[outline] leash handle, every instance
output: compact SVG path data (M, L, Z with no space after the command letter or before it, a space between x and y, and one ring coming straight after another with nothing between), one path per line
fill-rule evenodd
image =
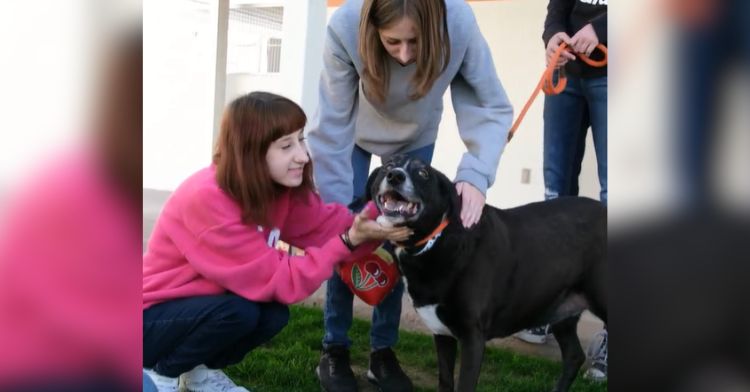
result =
M512 138L520 125L531 105L541 90L547 95L556 95L561 93L567 85L567 79L563 73L558 74L557 84L554 83L554 73L557 69L556 65L563 51L568 49L567 43L561 43L555 51L532 94L524 106L519 116L513 124L508 133L507 139L508 143ZM600 60L594 60L584 54L578 54L579 58L586 63L594 67L602 67L606 65L608 60L608 56L607 47L602 44L598 44L595 48L603 53L604 57Z

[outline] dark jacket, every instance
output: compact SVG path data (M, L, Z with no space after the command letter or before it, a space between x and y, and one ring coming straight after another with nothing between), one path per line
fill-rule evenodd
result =
M564 31L571 37L587 24L591 23L601 44L607 45L607 0L550 0L542 37L544 42L545 48L552 36L559 32ZM598 68L592 67L578 59L574 61L569 61L564 68L570 74L586 78L607 76L607 67ZM601 58L601 53L596 49L592 55L593 60Z

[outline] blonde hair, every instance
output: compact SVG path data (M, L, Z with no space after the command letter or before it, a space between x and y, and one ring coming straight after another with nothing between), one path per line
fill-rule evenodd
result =
M416 71L411 81L412 93L409 97L414 100L424 97L447 66L450 60L450 42L446 17L446 6L444 0L365 0L362 8L359 29L359 54L363 62L363 72L362 79L366 95L377 103L383 103L387 94L390 77L387 63L389 55L381 42L378 30L388 27L406 17L413 21L417 31L416 60Z

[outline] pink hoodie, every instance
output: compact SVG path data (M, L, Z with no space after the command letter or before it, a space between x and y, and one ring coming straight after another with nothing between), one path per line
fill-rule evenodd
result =
M277 199L268 214L273 228L241 223L241 208L237 202L220 189L215 179L215 165L196 172L180 185L164 206L152 234L143 258L143 310L157 303L185 297L220 294L229 291L248 299L261 302L275 301L287 304L297 302L312 294L325 280L331 277L335 265L346 258L353 258L373 251L379 244L374 242L358 248L353 256L338 236L351 224L354 216L342 205L324 204L316 193L298 194L290 190ZM279 239L306 251L304 256L291 256L273 247ZM372 218L377 211L369 205Z
M0 209L0 353L0 391L16 390L13 384L51 383L92 381L98 377L114 377L113 382L121 382L134 387L142 383L142 326L138 260L142 247L141 219L139 201L127 196L104 168L96 151L87 146L57 155L31 174Z

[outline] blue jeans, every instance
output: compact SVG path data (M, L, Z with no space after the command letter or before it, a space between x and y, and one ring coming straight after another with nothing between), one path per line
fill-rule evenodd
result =
M543 165L545 189L545 199L551 199L560 196L575 196L579 193L578 178L585 147L585 139L588 128L591 127L597 162L597 167L600 186L600 200L607 204L607 77L585 79L569 75L566 88L560 95L545 96L544 111L544 152Z
M349 347L351 342L347 335L353 321L353 294L336 273L327 281L326 301L324 309L324 330L323 345L326 349L331 346L338 345ZM370 332L370 346L375 350L394 346L398 339L402 299L404 288L403 281L399 280L393 290L381 303L374 307L372 317L372 324ZM354 199L364 197L370 166L371 154L355 145L352 155L353 181ZM427 163L431 163L432 156L434 149L434 144L406 153L407 156L418 158Z
M170 377L177 377L201 364L213 369L220 369L240 362L249 351L268 341L287 325L289 318L289 311L286 305L272 302L268 303L254 302L233 294L192 297L174 300L154 305L143 312L143 367L151 368L159 374Z

